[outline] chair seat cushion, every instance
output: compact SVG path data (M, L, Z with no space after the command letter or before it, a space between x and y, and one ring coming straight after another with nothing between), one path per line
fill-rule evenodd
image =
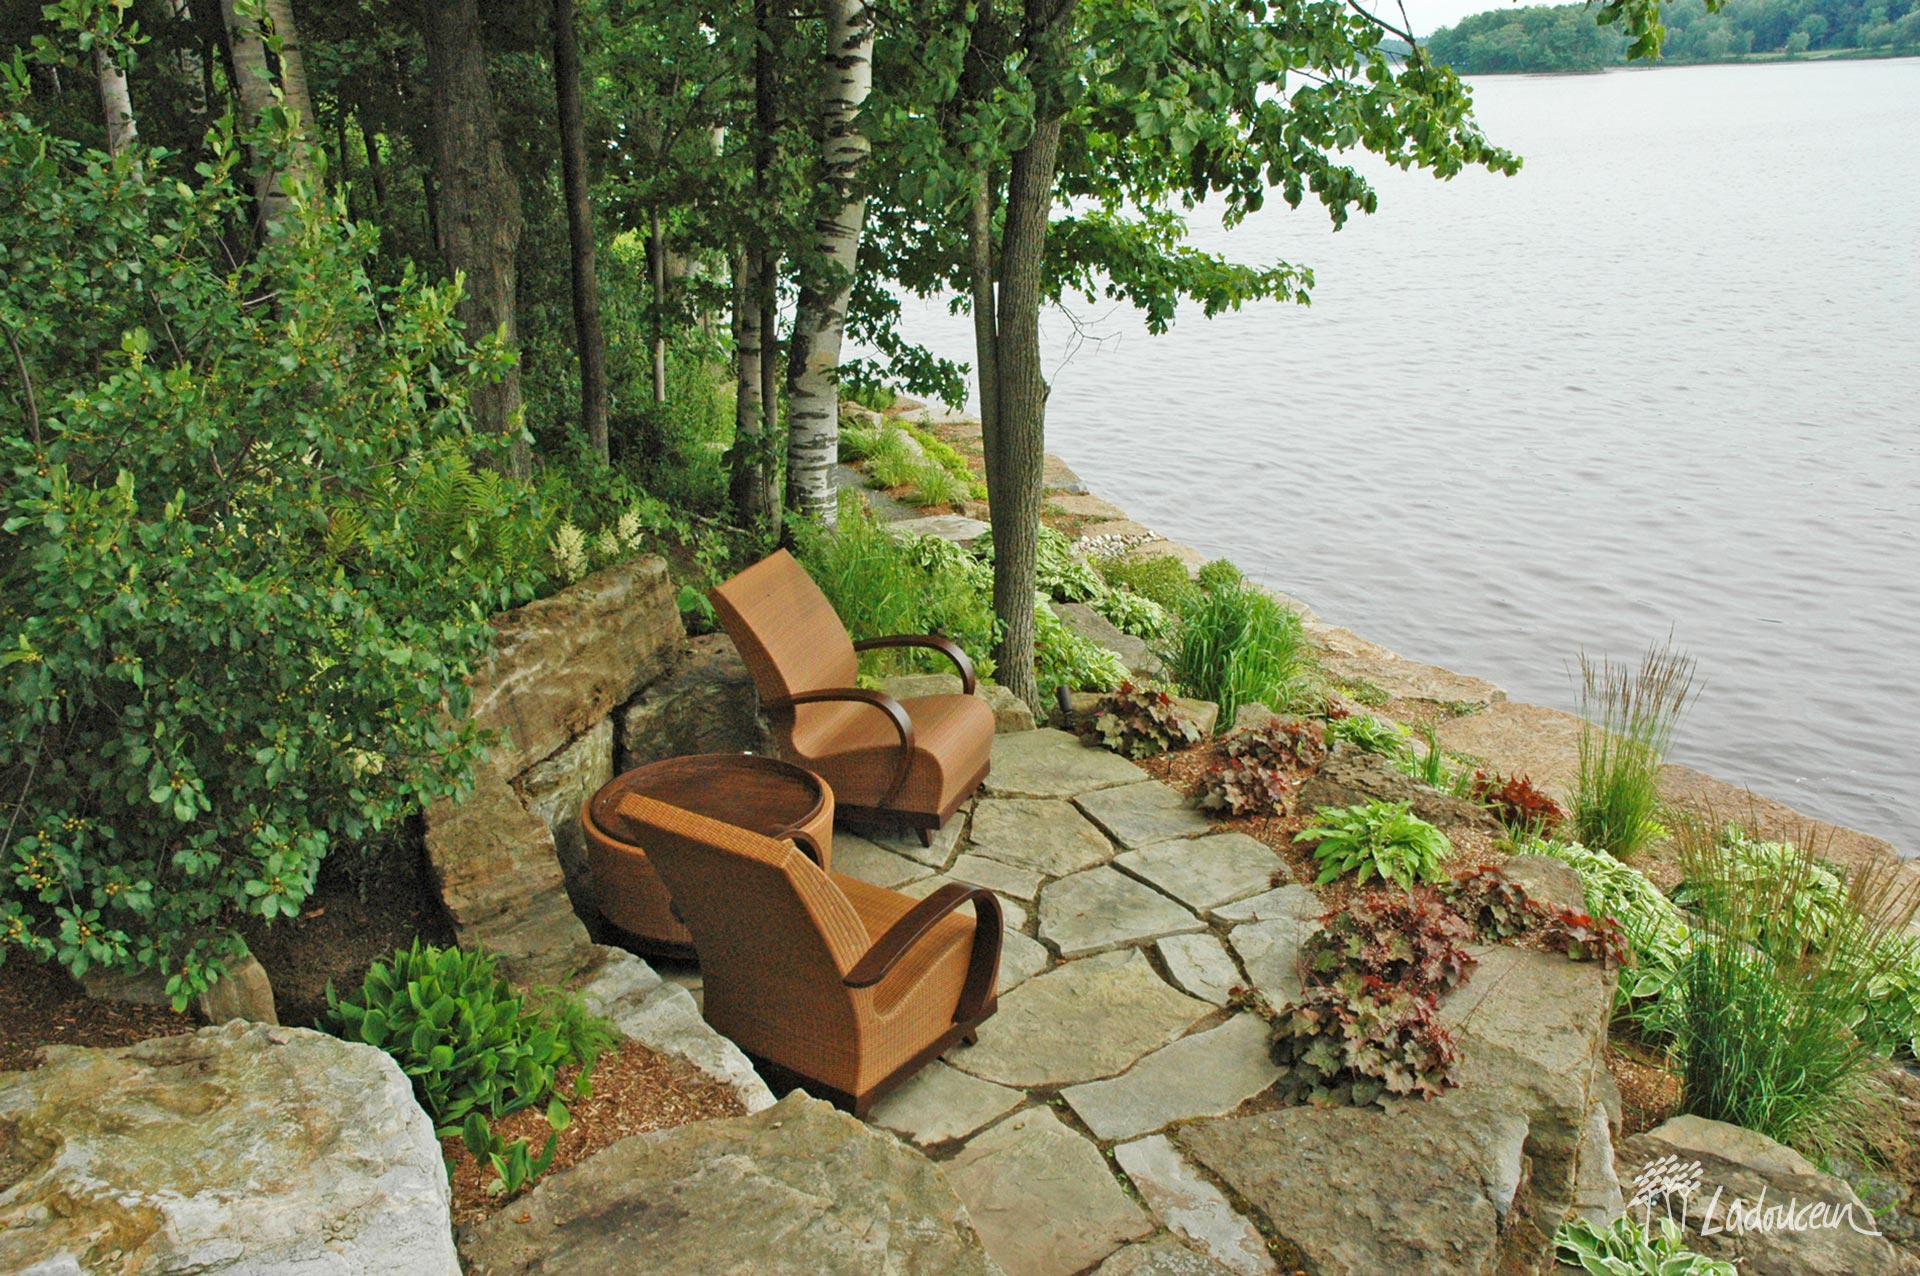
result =
M948 813L968 796L968 788L987 766L994 732L993 712L979 696L953 694L914 698L901 702L914 728L915 744L906 781L888 808L938 814ZM832 788L839 806L878 807L893 781L899 753L898 734L887 715L869 705L853 702L827 702L797 707L792 732L791 759L819 774Z
M937 921L931 931L912 947L874 989L876 1009L885 1015L910 993L945 1017L929 1021L929 1039L949 1025L965 980L977 926L972 905L967 905ZM919 903L917 899L834 872L830 879L843 893L868 931L870 942L877 942L898 920Z

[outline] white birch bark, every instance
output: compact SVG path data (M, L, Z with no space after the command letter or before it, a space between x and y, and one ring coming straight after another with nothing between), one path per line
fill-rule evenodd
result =
M823 91L824 130L823 177L837 200L815 223L814 250L831 273L803 290L797 308L789 365L788 505L794 512L832 523L836 515L831 470L838 458L838 373L845 323L864 223L865 199L858 192L858 178L871 146L858 127L858 117L871 89L874 22L865 0L829 0L828 78Z
M103 112L105 119L109 153L117 155L137 139L137 131L125 72L109 58L104 44L96 42L94 46L94 60Z

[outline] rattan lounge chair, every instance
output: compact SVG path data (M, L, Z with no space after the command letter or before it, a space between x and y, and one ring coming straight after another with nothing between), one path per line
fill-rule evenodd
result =
M855 824L894 821L916 829L924 845L987 776L995 720L988 704L976 696L973 664L954 642L938 635L902 635L852 641L829 601L798 561L782 549L710 591L710 599L752 676L782 757L818 773L833 788L839 813ZM884 692L856 687L859 651L915 646L938 650L953 662L961 679L962 693L896 700Z
M951 882L920 901L822 868L792 842L776 840L645 797L629 794L616 808L628 828L642 840L698 950L703 976L704 1019L759 1061L771 1082L793 1082L862 1118L876 1098L956 1043L972 1041L979 1025L993 1013L1003 929L1001 904L990 890ZM972 901L975 918L954 911Z

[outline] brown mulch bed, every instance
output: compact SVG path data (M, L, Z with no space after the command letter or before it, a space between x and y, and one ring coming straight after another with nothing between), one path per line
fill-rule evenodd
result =
M625 1137L697 1121L743 1115L745 1111L732 1089L703 1075L685 1061L662 1055L636 1042L625 1042L601 1057L591 1075L592 1095L571 1104L572 1121L559 1136L551 1172L570 1166ZM456 1227L479 1221L512 1204L490 1195L485 1189L496 1177L491 1167L476 1162L457 1133L441 1141L451 1171L452 1219ZM537 1157L551 1132L541 1107L523 1109L494 1123L494 1131L509 1144L524 1137ZM578 1070L571 1067L561 1072L560 1090L570 1091Z
M1320 870L1309 846L1294 842L1294 836L1310 822L1309 813L1291 811L1279 816L1214 816L1220 828L1247 834L1276 852L1295 881L1312 886ZM1194 800L1204 792L1209 771L1226 756L1217 737L1185 751L1165 753L1138 763L1148 774ZM1459 874L1482 864L1498 866L1510 858L1483 829L1449 827L1443 830L1455 846L1454 856L1445 864L1449 872ZM1344 908L1363 890L1350 879L1343 879L1314 888L1332 912ZM1302 767L1288 777L1295 792L1313 772Z
M1616 1039L1608 1042L1606 1061L1621 1096L1623 1122L1622 1137L1629 1137L1657 1127L1676 1113L1681 1093L1681 1077L1650 1051L1630 1041Z
M408 845L385 855L372 875L358 881L348 873L350 851L337 853L325 862L314 892L296 920L252 925L243 930L251 951L266 970L274 988L278 1018L284 1025L312 1026L326 1009L325 991L329 981L342 996L359 989L368 968L416 939L446 947L455 941L451 925L427 875L424 850L409 837Z
M17 953L0 968L0 1071L20 1071L39 1067L41 1046L121 1047L152 1037L192 1032L201 1026L192 1016L173 1012L170 1008L91 1000L80 985L57 966L37 964Z

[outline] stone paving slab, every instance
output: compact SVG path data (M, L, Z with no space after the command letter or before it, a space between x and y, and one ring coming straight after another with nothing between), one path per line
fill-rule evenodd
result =
M935 1060L878 1102L870 1112L869 1121L900 1134L923 1147L965 1138L1025 1102L1025 1092L978 1079Z
M1203 933L1171 936L1158 941L1155 946L1174 986L1187 993L1222 1006L1228 1001L1231 989L1246 982L1241 972L1219 938L1212 933Z
M1115 1158L1160 1222L1235 1276L1271 1276L1277 1267L1257 1229L1245 1218L1235 1212L1222 1192L1198 1174L1164 1135L1155 1135L1115 1147Z
M1025 1087L1065 1085L1116 1075L1146 1053L1177 1039L1215 1007L1169 988L1138 950L1124 950L1081 959L1030 979L1000 1001L998 1012L981 1026L978 1045L950 1050L945 1059L964 1071L1005 1085Z
M1064 958L1072 958L1178 933L1198 931L1205 927L1195 915L1159 892L1109 866L1099 866L1052 882L1041 891L1039 937L1057 948Z
M1062 876L1109 861L1116 851L1112 844L1071 802L1062 799L984 798L978 803L973 817L972 852L1049 876Z
M1274 872L1284 866L1272 849L1244 833L1233 832L1156 844L1119 855L1114 863L1135 876L1144 879L1193 909L1208 910L1270 889Z
M865 837L842 831L834 834L830 863L834 871L877 886L894 889L929 875L934 869L917 861L884 849Z
M1036 940L1019 931L1009 930L1004 932L997 992L1004 996L1033 976L1045 971L1052 961L1052 954Z
M898 538L909 536L931 536L965 546L990 532L990 525L980 520L952 514L945 514L903 519L889 525L887 531Z
M1003 897L1031 902L1037 896L1044 878L1042 874L997 860L964 853L955 860L947 875L956 880L990 888Z
M1018 1113L976 1137L943 1168L968 1212L988 1254L1010 1276L1070 1276L1098 1262L1124 1242L1146 1236L1155 1229L1152 1220L1118 1185L1097 1148L1041 1106Z
M931 846L923 847L916 832L906 829L871 829L862 831L863 837L880 848L936 869L944 868L952 859L967 824L967 811L962 807L943 828L932 832ZM836 845L842 833L836 828Z
M1150 1241L1123 1246L1093 1271L1092 1276L1234 1276L1231 1272L1211 1258L1187 1248L1178 1241L1167 1236Z
M1131 762L1105 750L1089 746L1070 733L1050 728L996 735L992 746L991 771L985 784L988 794L1007 797L1069 798L1085 792L1144 781L1148 774Z
M1298 968L1302 947L1308 938L1322 928L1319 921L1282 916L1239 925L1230 933L1229 942L1240 959L1254 988L1276 1009L1294 1001L1300 996L1303 987Z
M942 886L958 880L948 874L938 874L908 884L900 888L900 893L916 899L922 899L932 894ZM1002 896L996 891L1003 913L1005 929L1009 931L1024 931L1027 925L1028 915L1025 906L1018 901ZM971 914L975 905L963 905L960 911ZM971 882L963 884L979 885Z
M1288 884L1256 896L1210 910L1216 918L1230 922L1258 921L1279 918L1306 920L1316 918L1326 912L1326 907L1310 888L1295 884Z
M1132 1138L1182 1120L1223 1115L1273 1084L1281 1075L1268 1054L1269 1028L1259 1016L1245 1012L1212 1029L1186 1037L1141 1059L1127 1073L1111 1079L1070 1087L1062 1096L1097 1138L1106 1141Z
M1085 793L1076 798L1076 804L1096 823L1125 848L1133 850L1174 839L1198 836L1211 831L1211 822L1177 791L1154 780L1142 783Z

